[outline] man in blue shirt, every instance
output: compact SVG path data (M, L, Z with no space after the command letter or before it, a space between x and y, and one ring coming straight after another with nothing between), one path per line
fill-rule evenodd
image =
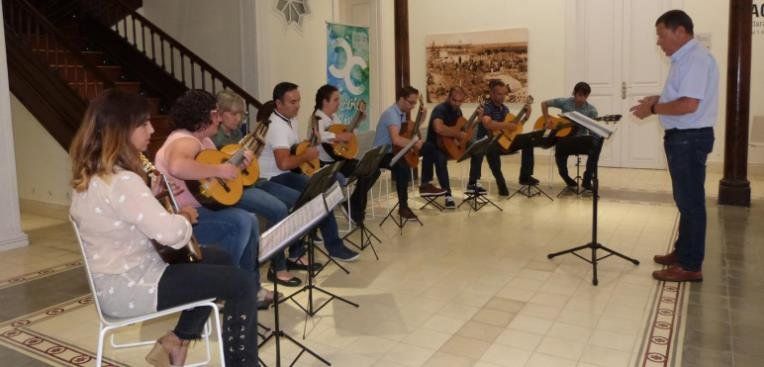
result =
M404 147L412 141L400 135L401 124L407 121L406 113L410 112L417 103L419 94L418 90L410 86L404 86L397 93L397 101L382 113L377 124L373 147L386 146L391 146ZM412 212L408 205L408 195L407 190L411 177L410 168L402 157L391 168L390 163L394 155L389 147L388 152L380 163L380 167L390 169L395 177L397 195L399 200L399 215L404 219L417 219L416 215ZM420 140L415 143L413 149L420 150L424 141ZM420 106L424 115L424 106Z
M647 96L629 110L638 118L642 119L654 114L658 116L665 129L664 144L672 184L674 199L680 213L679 233L672 252L666 255L654 257L654 261L670 267L653 273L654 278L665 281L702 281L701 268L705 250L706 216L704 187L707 155L711 152L714 140L713 126L717 118L718 108L718 88L719 74L716 62L708 50L693 38L693 22L687 14L680 10L671 10L660 16L656 22L657 44L671 60L671 65L666 83L661 96Z
M582 187L591 190L592 186L592 176L596 168L602 147L603 139L593 135L585 128L577 126L573 134L560 139L555 145L555 156L559 174L568 187L577 187L577 182L569 176L567 164L568 157L573 154L587 154L586 167L583 178ZM572 97L551 99L541 103L542 114L546 120L548 129L550 123L548 111L549 107L559 108L562 113L576 111L581 113L593 119L597 117L598 113L595 107L588 103L587 99L592 90L587 82L579 82L574 87Z
M522 129L523 124L531 114L530 105L523 121L504 122L509 110L504 104L505 97L509 90L508 86L500 80L494 79L489 82L490 100L485 104L481 123L478 127L477 139L489 135L489 131L504 129L511 124L518 125L517 128ZM497 183L499 196L508 196L509 192L502 172L499 147L494 143L487 151L485 155L492 173ZM521 146L521 163L519 181L521 185L536 185L540 182L536 178L532 177L534 164L533 145ZM476 183L480 179L483 157L481 156L471 160L468 184L465 192L485 192L485 190Z

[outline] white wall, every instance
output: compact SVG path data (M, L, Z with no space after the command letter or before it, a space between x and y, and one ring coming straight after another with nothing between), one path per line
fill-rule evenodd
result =
M67 151L45 130L39 122L15 96L11 97L11 108L15 146L16 168L19 197L23 199L65 206L70 205L70 195L71 165Z

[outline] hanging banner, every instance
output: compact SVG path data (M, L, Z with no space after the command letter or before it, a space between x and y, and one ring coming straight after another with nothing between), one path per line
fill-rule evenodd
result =
M369 32L367 27L352 26L332 23L327 23L327 80L329 84L338 88L340 92L341 103L337 115L341 122L349 123L356 117L358 102L363 101L368 107L369 97ZM367 131L369 127L368 108L367 113L357 129L361 131Z

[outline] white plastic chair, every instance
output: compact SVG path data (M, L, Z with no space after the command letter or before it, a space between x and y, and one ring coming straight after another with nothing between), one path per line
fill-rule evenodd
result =
M146 321L163 317L175 313L200 307L211 307L215 325L216 335L218 339L218 351L220 359L220 365L225 366L221 328L218 306L214 302L214 298L202 300L178 306L153 313L127 318L117 318L104 315L101 309L87 260L84 245L76 221L70 216L69 218L75 232L83 257L83 261L87 276L89 285L99 318L99 330L96 361L96 366L101 366L103 357L104 338L108 332L116 329L133 325ZM206 360L202 362L191 364L186 364L186 366L201 366L208 365L212 359L211 352L211 344L209 337L211 333L209 319L205 327L205 331L202 335L205 344L206 354ZM118 349L149 345L154 344L156 340L134 342L130 343L116 343L112 333L110 342L111 346Z

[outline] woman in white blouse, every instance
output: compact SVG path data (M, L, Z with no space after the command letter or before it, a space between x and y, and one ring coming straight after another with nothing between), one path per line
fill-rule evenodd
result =
M107 90L91 102L70 149L74 189L70 213L79 226L83 243L85 260L91 269L98 299L105 314L117 317L136 316L215 296L225 301L223 330L226 364L233 366L257 366L256 299L258 284L252 273L233 266L227 254L210 247L203 247L203 262L195 264L166 264L151 245L153 240L166 247L181 248L188 242L192 232L190 221L195 221L196 214L193 209L184 208L181 215L168 213L153 195L139 159L139 154L147 148L153 128L149 119L149 105L143 97L115 90ZM199 338L211 310L206 307L183 312L174 330L161 337L146 359L153 366L184 365L189 341Z

